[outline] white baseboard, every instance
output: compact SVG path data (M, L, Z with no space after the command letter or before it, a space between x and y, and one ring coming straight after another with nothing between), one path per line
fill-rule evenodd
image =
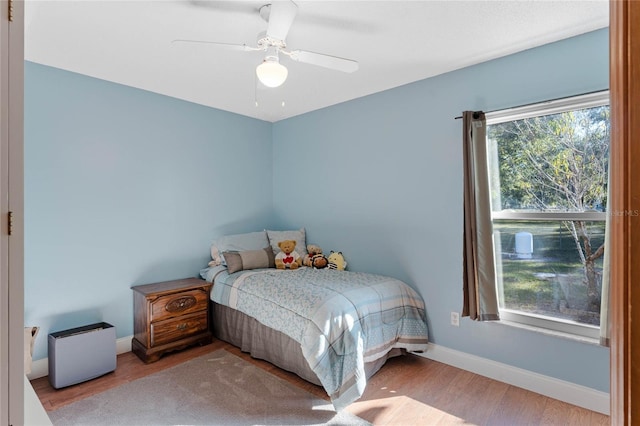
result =
M46 376L48 375L48 358L45 358L33 361L32 362L31 369L31 373L27 374L27 378L31 380ZM116 354L120 354L131 351L131 341L134 336L126 336L116 340Z
M610 413L610 397L608 393L515 367L509 365L430 343L427 352L418 355L484 376L565 402L607 415ZM48 358L32 361L32 371L27 377L31 380L48 375ZM116 339L116 353L119 354L131 351L131 342L133 335Z
M429 344L428 352L418 355L493 379L581 407L607 415L610 413L610 397L609 393L604 392L519 368L434 344Z

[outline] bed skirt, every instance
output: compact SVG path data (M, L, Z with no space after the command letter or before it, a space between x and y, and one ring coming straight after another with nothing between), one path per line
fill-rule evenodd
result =
M284 370L294 373L311 383L321 386L319 379L309 366L303 354L299 343L283 333L265 326L252 317L226 306L211 302L212 330L215 337L231 344L250 354L254 358L265 360ZM365 364L365 372L367 379L374 375L384 364L388 358L401 355L407 351L400 349L392 349L386 356Z

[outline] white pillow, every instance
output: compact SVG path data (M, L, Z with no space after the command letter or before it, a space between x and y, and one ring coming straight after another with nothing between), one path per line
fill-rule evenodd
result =
M285 240L296 240L296 245L295 250L302 258L307 254L305 229L303 228L297 230L289 230L281 231L267 230L266 232L275 257L281 250L278 245L278 242Z
M215 240L211 246L211 252L212 262L210 262L209 266L213 266L222 264L226 266L226 262L222 253L229 251L236 251L259 250L270 246L266 231L262 231L222 236Z

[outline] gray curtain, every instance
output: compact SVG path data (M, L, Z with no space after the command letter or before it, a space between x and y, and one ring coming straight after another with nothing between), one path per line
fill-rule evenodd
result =
M604 252L602 278L601 299L600 322L600 345L610 347L610 323L609 319L610 281L610 249L611 245L610 240L610 228L611 216L609 208L607 204L607 211L605 228ZM611 200L611 184L610 171L608 176L607 197L607 201Z
M463 291L464 297L462 316L468 316L472 319L480 321L499 320L498 303L496 289L493 232L491 218L491 212L487 156L486 123L485 114L481 112L464 111L463 116L464 195Z

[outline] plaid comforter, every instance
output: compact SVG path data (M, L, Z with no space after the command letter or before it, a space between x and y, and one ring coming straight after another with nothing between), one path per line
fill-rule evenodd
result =
M419 352L427 349L427 330L424 301L412 288L399 280L384 276L357 272L324 269L320 270L304 267L297 270L264 269L238 272L234 274L222 274L216 279L211 298L214 302L231 307L255 318L263 324L284 333L301 344L303 355L329 395L336 410L340 410L359 398L364 391L366 383L364 364L382 357L393 348L403 348L409 351Z

